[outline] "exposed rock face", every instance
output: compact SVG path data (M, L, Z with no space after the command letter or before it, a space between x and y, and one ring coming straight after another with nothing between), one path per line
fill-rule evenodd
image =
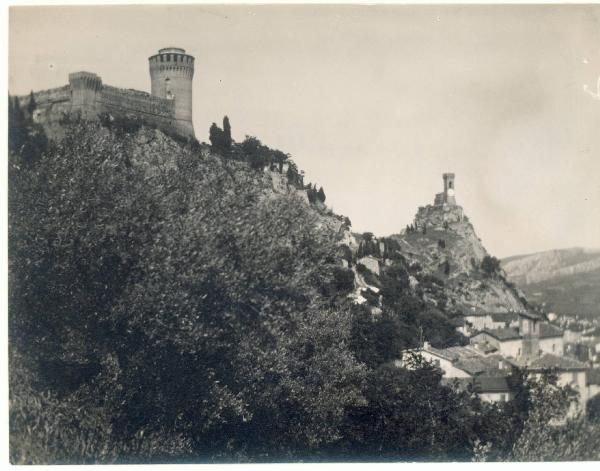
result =
M356 262L363 265L372 272L377 275L381 274L380 273L380 269L378 260L375 257L371 256L368 256L360 258L360 259Z
M482 311L493 312L520 311L525 309L521 293L506 283L503 272L492 275L486 275L481 268L481 263L487 253L468 218L464 214L462 207L454 205L431 205L419 208L413 224L414 230L404 231L401 235L393 237L401 244L401 252L412 265L421 267L424 273L436 276L444 281L449 308L453 308L461 312Z
M420 207L415 218L415 223L418 229L432 226L439 227L443 227L444 223L453 224L460 223L464 218L462 206L452 205L429 205L424 207Z

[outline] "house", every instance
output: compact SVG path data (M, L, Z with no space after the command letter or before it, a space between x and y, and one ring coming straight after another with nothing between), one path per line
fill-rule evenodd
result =
M578 402L574 404L569 412L571 416L585 411L586 403L589 398L588 379L588 371L589 369L587 365L573 358L555 355L550 353L544 353L539 356L532 358L521 357L516 359L510 359L511 364L525 370L529 373L535 376L540 376L542 373L550 371L555 373L558 378L558 384L562 386L569 385L579 393Z
M540 323L539 342L539 347L542 352L552 353L560 356L564 354L564 335L561 329L551 324L544 322Z
M485 328L471 336L471 343L476 344L486 343L495 347L500 355L514 358L524 355L534 356L540 353L550 353L558 355L564 355L564 343L562 330L542 320L541 316L536 314L520 313L518 327Z
M473 312L464 316L464 318L467 328L459 331L465 335L468 335L475 331L480 331L486 329L492 329L510 327L517 327L519 316L516 312L502 312L498 313L478 312Z
M522 354L522 337L518 329L510 327L506 328L484 329L470 337L471 344L486 344L494 347L499 354L506 357L516 357Z
M471 388L482 400L490 402L497 401L507 401L512 399L513 393L510 388L507 378L511 372L510 364L504 361L500 355L491 355L487 356L485 351L480 351L476 346L460 346L441 349L432 347L429 343L425 342L424 346L417 352L427 361L439 367L443 374L442 383L460 390ZM396 365L405 366L404 357Z
M514 368L519 368L534 376L538 376L547 371L553 371L557 376L559 385L569 385L579 393L579 400L568 414L573 415L584 410L591 393L597 393L598 373L588 374L588 365L574 358L564 356L564 343L562 330L546 322L541 315L534 313L519 313L517 325L482 329L471 336L470 345L461 347L435 348L425 342L419 353L426 360L438 366L443 372L443 383L462 390L470 388L477 393L482 400L495 402L510 400L514 394L510 386L509 377ZM512 322L511 317L507 316L501 320Z

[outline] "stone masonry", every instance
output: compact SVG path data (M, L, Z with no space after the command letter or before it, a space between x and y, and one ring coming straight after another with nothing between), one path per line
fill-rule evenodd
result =
M184 49L170 47L162 49L149 58L152 93L114 87L104 84L97 74L89 72L77 72L69 74L69 83L64 86L33 93L36 106L33 112L33 119L44 127L50 137L60 136L60 124L68 115L77 115L85 119L97 119L104 114L114 117L134 117L165 132L174 133L184 136L194 137L192 117L192 83L194 71L194 57L185 53ZM21 107L26 110L30 100L29 95L18 97Z

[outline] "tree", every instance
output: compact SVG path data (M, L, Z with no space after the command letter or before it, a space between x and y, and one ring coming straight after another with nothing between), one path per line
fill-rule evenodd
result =
M595 396L588 400L587 405L587 415L589 420L595 423L600 424L600 394L595 395Z
M476 398L466 393L456 393L451 389L440 384L441 371L418 357L413 357L408 368L399 368L391 364L385 364L372 371L366 382L365 393L367 404L349 409L347 425L347 452L372 460L453 460L469 459L472 453L471 444L474 429L478 428L479 416L484 408Z
M221 150L222 146L223 138L223 131L213 122L209 130L209 138L211 145L215 151Z
M34 96L33 91L30 92L30 93L28 105L27 110L29 115L32 116L37 106Z
M257 138L252 136L247 136L241 145L242 151L251 168L258 170L262 170L267 164L267 153L265 148Z
M230 149L232 144L231 127L229 119L227 116L224 116L223 121L223 146L226 150Z
M500 262L497 258L492 256L486 255L482 260L481 264L481 268L487 276L492 276L497 273L500 269Z
M326 198L323 188L324 187L320 187L320 188L317 195L319 202L320 200L323 204L325 202Z
M40 124L34 123L31 114L25 115L17 97L9 97L8 142L11 165L20 166L33 164L39 159L48 146L48 140L45 132ZM34 110L35 108L35 102L31 94L29 106L33 103Z
M514 443L507 457L508 460L528 461L567 460L596 460L600 458L600 436L598 432L600 428L596 425L590 424L579 418L564 420L567 412L576 398L577 393L569 386L562 387L558 385L556 375L550 371L538 378L530 378L526 380L525 384L528 391L530 404L527 417L524 423L522 431Z

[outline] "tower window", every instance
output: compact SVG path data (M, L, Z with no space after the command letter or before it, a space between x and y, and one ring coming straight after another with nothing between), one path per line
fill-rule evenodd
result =
M160 55L160 61L163 62L164 62L164 55Z
M449 187L451 190L453 186L453 182L451 181L449 181Z

